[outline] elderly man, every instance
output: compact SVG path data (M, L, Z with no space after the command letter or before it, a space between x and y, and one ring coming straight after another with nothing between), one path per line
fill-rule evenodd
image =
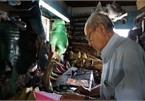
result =
M78 93L76 93L70 94L66 93L61 96L61 100L76 100L91 99L95 99L90 97L85 97L88 96L95 96L99 95L101 96L97 99L106 99L127 100L145 100L145 55L144 51L141 46L137 43L127 38L122 37L115 33L114 34L113 28L114 26L112 22L109 18L108 16L98 13L93 13L88 19L85 25L84 31L90 45L95 49L101 52L101 56L103 63L103 68L101 78L101 84L89 90L83 87L79 87L74 91Z

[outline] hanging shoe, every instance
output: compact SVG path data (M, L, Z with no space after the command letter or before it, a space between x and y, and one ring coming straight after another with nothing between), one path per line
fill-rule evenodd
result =
M104 6L103 8L102 5L100 1L99 1L97 5L94 9L91 9L91 13L92 13L96 12L101 13L106 15L107 13L105 9L104 10Z
M80 59L81 57L81 52L79 50L78 52L74 54L73 58Z
M108 15L111 20L115 22L118 20L120 20L124 17L127 16L127 12L121 8L121 6L114 1L112 4L107 4L106 9L107 7L108 13Z

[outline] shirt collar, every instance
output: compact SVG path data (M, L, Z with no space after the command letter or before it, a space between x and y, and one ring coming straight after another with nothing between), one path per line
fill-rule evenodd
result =
M110 54L111 56L111 51L112 53L115 48L114 44L116 43L119 36L119 35L115 33L111 38L106 45L102 50L101 53L101 57L104 62L107 62L109 58Z

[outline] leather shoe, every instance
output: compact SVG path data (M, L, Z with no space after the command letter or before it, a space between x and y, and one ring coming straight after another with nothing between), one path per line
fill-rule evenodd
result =
M56 65L54 65L53 70L53 72L59 74L63 74L62 70L61 72L57 67L56 69Z
M60 71L64 73L65 72L67 71L62 67L62 66L57 63L56 64L56 68L60 70Z

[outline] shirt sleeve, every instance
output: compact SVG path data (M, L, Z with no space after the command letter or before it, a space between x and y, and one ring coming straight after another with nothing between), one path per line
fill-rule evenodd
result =
M144 90L143 92L144 87L142 86L144 86L142 80L143 82L144 71L143 67L144 65L142 64L143 59L140 57L139 56L138 52L132 51L133 50L128 50L124 52L123 51L122 61L122 65L120 66L123 66L124 74L125 76L123 78L118 84L115 89L115 98L118 100L141 100L145 99L144 94Z

